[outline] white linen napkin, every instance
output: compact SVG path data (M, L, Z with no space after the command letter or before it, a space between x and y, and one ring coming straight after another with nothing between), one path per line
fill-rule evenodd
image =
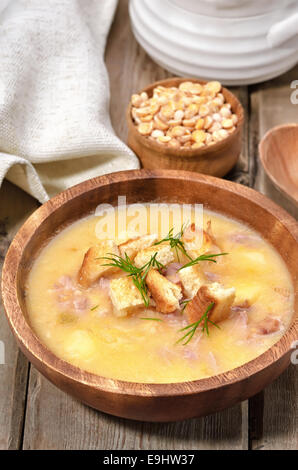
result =
M5 177L31 194L41 202L70 186L95 176L120 170L138 168L139 164L137 157L115 134L112 128L109 115L109 84L103 56L108 33L118 0L0 0L0 186Z

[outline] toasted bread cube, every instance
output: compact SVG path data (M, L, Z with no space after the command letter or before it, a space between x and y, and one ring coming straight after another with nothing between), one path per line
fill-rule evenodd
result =
M130 239L119 245L118 246L120 253L121 257L125 257L125 252L131 260L133 260L139 251L143 249L147 248L151 246L156 242L158 238L157 235L153 234L149 234L132 239Z
M109 263L109 261L101 258L114 254L119 255L119 251L117 246L114 241L110 240L105 240L100 242L96 245L89 248L84 257L83 262L79 271L78 276L78 282L84 287L89 287L95 282L102 276L109 274L115 270L115 268L108 266L103 265Z
M211 229L211 221L209 220L207 224L207 229L202 231L202 234L193 222L187 229L186 229L182 237L182 241L187 252L193 259L203 254L208 253L218 254L221 251L217 244Z
M119 317L126 316L138 307L144 306L144 301L140 292L134 284L132 278L128 276L124 277L111 280L110 285L110 297L113 304L114 310L114 314Z
M193 265L195 266L190 266L179 270L179 275L183 288L184 293L187 298L190 299L194 297L199 289L205 282L204 277L198 265Z
M150 269L147 275L146 279L146 283L154 301L155 301L157 310L162 313L167 314L172 312L179 308L179 301L182 297L181 288L177 285L168 280L167 278L154 269Z
M157 261L164 265L171 263L174 259L174 255L169 244L167 243L160 243L162 244L152 246L139 251L135 258L134 262L137 267L140 268L150 261L151 257L157 252L156 259Z
M230 288L226 289L218 283L213 283L211 284L200 287L196 295L187 305L185 309L185 314L186 314L190 324L199 320L204 314L208 306L213 302L215 304L209 312L208 317L213 323L218 323L228 317L230 313L230 310L235 298L235 288Z

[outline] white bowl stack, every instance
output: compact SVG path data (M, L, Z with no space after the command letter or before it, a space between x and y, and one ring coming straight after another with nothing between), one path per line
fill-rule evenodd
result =
M148 54L159 64L177 75L198 77L207 80L216 79L227 85L249 84L264 81L284 73L298 62L298 0L143 0L130 0L130 14L135 37Z

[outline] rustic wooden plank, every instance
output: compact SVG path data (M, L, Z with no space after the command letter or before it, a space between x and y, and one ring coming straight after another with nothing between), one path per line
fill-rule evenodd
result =
M166 424L137 422L113 417L96 411L81 404L52 385L32 367L30 377L23 448L28 449L166 449L208 449L243 448L240 437L242 420L240 406L236 406L223 412L204 418Z
M198 449L219 449L234 448L241 449L241 444L239 440L239 429L241 429L241 409L238 405L228 410L203 418L167 424L130 422L125 420L118 420L110 419L106 420L106 425L108 430L104 435L105 440L102 443L102 448L109 449L152 449L175 450Z
M251 124L254 129L259 141L268 130L276 125L293 122L298 122L298 105L292 104L291 97L293 90L290 86L293 80L297 79L298 73L298 65L290 71L282 76L253 88L251 95ZM269 197L283 207L296 218L298 217L298 208L284 196L275 188L266 174L258 159L257 140L252 145L252 151L257 162L256 176L255 181L255 188Z
M247 86L242 86L230 88L239 99L244 109L245 114L245 118L243 132L243 138L241 154L237 163L231 172L226 177L226 178L238 183L251 187L253 186L255 169L255 165L254 160L250 158L249 147L249 134L248 136L249 128L249 92ZM248 428L249 418L249 401L247 400L241 403L241 408L242 422L241 431L242 449L244 450L249 448L249 432Z
M250 448L251 446L251 442L260 439L263 435L264 408L264 391L262 391L256 395L249 400L248 414L249 426L249 434Z
M57 389L32 368L31 369L23 448L28 449L210 449L247 448L247 403L208 417L169 424L142 423L120 419L97 412L81 404ZM121 0L110 34L106 54L106 62L110 78L111 98L111 119L117 135L125 141L127 133L125 118L125 112L131 93L152 82L172 75L155 64L137 44L131 32L127 10L127 0ZM236 179L246 178L249 171L248 155L246 151L237 170ZM239 95L247 102L247 90L238 90Z
M2 304L0 300L0 340L5 344L5 364L0 366L0 449L17 449L21 445L28 374L28 362L23 355L18 349L8 326L4 313ZM17 187L5 181L0 190L0 268L2 269L3 260L9 244L17 230L24 221L37 206L36 201Z
M251 400L249 404L249 436L250 446L254 449L296 449L298 444L296 428L298 420L297 403L298 378L297 373L297 366L293 365L286 371L271 385L265 389L264 396L260 395ZM254 187L283 207L294 216L298 215L297 208L276 189L266 175L259 161L258 154L258 143L267 130L276 125L291 122L298 122L298 106L291 103L290 97L293 90L289 87L293 80L297 79L298 73L297 66L286 74L268 82L250 88L250 109L251 107L249 126L250 135L249 148L250 156L254 163Z
M275 382L264 390L264 404L263 411L261 408L262 404L258 402L256 407L250 411L250 434L251 448L258 450L296 450L298 447L298 442L297 427L298 423L297 402L298 379L297 370L297 365L291 365Z
M101 420L98 419L98 413L78 402L68 395L61 391L51 384L31 365L27 405L26 417L24 433L23 449L89 449L96 449L102 434L106 432Z
M252 170L251 161L249 157L248 146L248 120L249 98L248 89L246 86L240 87L230 87L231 91L236 95L244 108L245 116L243 131L243 136L242 149L241 154L237 163L230 173L226 177L226 178L241 184L248 186L252 186L252 178L251 180Z
M127 127L125 114L131 95L142 89L147 85L153 82L173 76L173 75L153 62L142 48L138 44L135 39L132 32L128 14L128 0L120 0L115 18L111 29L107 46L105 59L110 79L110 89L111 93L110 110L112 124L117 135L126 143L127 137Z
M132 93L157 80L172 76L173 75L157 65L149 58L145 52L136 42L132 34L127 16L127 1L121 1L119 6L111 34L111 40L108 46L106 57L106 62L110 76L112 97L111 102L111 116L112 122L118 136L126 141L127 129L125 118L125 111ZM217 417L208 417L204 420L210 420L210 429L213 429L214 419L219 423L222 418L222 428L228 433L228 424L231 417L240 412L241 418L238 422L237 431L239 436L238 447L247 448L247 419L248 411L247 402L241 406L235 407L231 410L215 415ZM252 184L252 170L248 156L247 123L244 128L243 151L238 164L228 178L248 185ZM188 429L191 436L192 429L196 429L197 439L198 447L201 440L203 447L209 444L205 441L206 435L202 434L203 420L191 420L191 424L176 423L178 436L181 428ZM248 94L247 87L239 87L232 89L241 101L245 109L248 109ZM155 425L148 424L147 440L152 429ZM221 440L222 448L230 445ZM156 446L164 445L157 439ZM168 425L169 429L173 429L173 425ZM162 431L161 436L167 436ZM170 442L169 435L166 442ZM125 82L125 87L120 86Z

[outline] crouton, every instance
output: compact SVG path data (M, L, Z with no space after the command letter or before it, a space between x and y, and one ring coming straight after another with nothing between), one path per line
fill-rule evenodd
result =
M213 323L218 323L228 317L230 313L230 310L235 298L235 289L233 288L226 289L218 283L214 283L209 285L202 285L195 296L187 305L185 309L185 313L190 323L193 323L199 320L205 312L208 307L213 301L214 305L209 312L208 317Z
M221 251L217 244L211 228L211 223L210 219L207 223L207 228L200 233L200 231L193 222L185 231L181 239L188 254L193 258L195 258L203 254L208 253L217 254Z
M171 313L179 308L179 301L182 297L181 288L175 284L170 281L156 270L151 268L148 273L146 279L146 283L154 301L155 301L156 305L156 309L160 312L166 314Z
M98 280L101 276L112 273L115 268L103 265L109 262L107 261L109 260L99 259L106 256L110 254L114 254L118 255L119 251L117 246L114 241L110 240L105 240L100 242L95 246L90 247L88 251L86 252L80 269L78 275L78 281L80 285L84 287L88 287Z
M144 308L144 301L140 292L134 284L132 278L128 276L124 277L111 280L110 285L110 296L114 309L114 314L119 317L126 316L131 313L137 308L143 306Z
M126 253L131 260L133 260L139 251L143 249L147 248L153 245L157 240L158 236L154 234L150 235L150 234L131 239L130 239L119 245L118 246L120 253L121 256L124 257Z
M199 289L205 282L204 277L199 266L195 265L191 266L179 270L179 276L183 287L183 291L186 297L190 299L194 297Z
M157 252L156 259L157 261L164 265L171 263L174 259L174 255L169 244L167 243L160 243L162 244L152 246L139 251L134 260L135 265L140 268L150 261L151 257Z

